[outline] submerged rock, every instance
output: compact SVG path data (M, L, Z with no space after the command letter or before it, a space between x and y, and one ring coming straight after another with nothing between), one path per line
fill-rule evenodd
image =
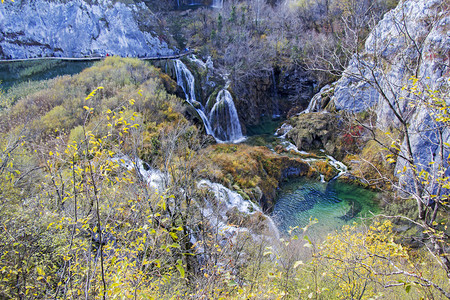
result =
M347 222L348 221L354 218L358 215L358 213L362 211L362 206L359 202L350 200L349 203L350 203L350 207L346 214L340 217L339 218Z

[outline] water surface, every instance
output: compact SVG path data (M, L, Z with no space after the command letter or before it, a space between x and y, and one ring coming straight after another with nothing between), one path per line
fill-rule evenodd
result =
M282 185L277 196L277 200L272 214L275 222L282 233L286 233L290 228L295 226L304 227L310 222L310 218L318 220L318 223L309 228L307 234L310 238L321 239L329 233L341 229L343 225L352 223L359 220L363 217L370 216L370 212L377 213L379 210L375 202L376 193L357 186L344 183L335 180L328 183L324 183L309 179L302 178L298 179L290 180Z
M33 60L27 61L5 62L0 62L0 75L1 89L5 92L15 84L27 81L37 81L50 79L64 75L71 75L79 73L83 70L93 65L94 61L72 61L52 59L53 60Z

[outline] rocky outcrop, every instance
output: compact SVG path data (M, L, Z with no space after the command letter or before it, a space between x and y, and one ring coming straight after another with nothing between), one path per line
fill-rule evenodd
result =
M5 1L0 7L0 58L23 58L53 56L60 57L76 57L114 55L138 57L146 56L167 55L174 53L166 43L154 33L145 31L157 22L152 13L143 2L127 4L123 2L109 0L89 1L78 0L70 1L58 1L40 0L32 1L24 0L15 2Z
M360 54L355 54L340 80L335 83L334 92L331 99L337 111L360 112L371 109L375 115L378 128L385 130L392 127L398 128L400 123L393 112L392 105L408 124L410 141L415 163L420 168L429 169L429 163L434 160L438 152L438 136L436 132L437 125L426 105L418 106L409 105L416 99L407 86L411 86L410 80L411 76L417 77L424 86L428 85L432 89L436 90L448 84L450 72L450 24L449 3L444 0L408 0L400 2L395 9L387 13L370 34L366 41L364 49ZM447 127L442 133L443 140L448 140L450 132ZM406 162L400 159L397 163L397 169L402 169ZM312 111L323 109L322 105L311 105ZM314 103L324 103L320 94ZM406 145L403 141L403 150Z
M383 19L371 33L365 43L365 51L360 55L355 54L349 65L336 85L333 100L337 110L343 110L358 112L377 106L378 120L386 126L392 125L393 116L386 100L396 101L406 94L402 90L412 75L420 78L434 88L444 77L448 77L448 66L450 59L450 17L445 7L445 0L410 0L408 1L401 1L397 8L387 13ZM406 103L400 103L401 109L407 109Z
M288 107L284 108L287 112L288 117L289 116L302 110L307 106L309 101L314 94L315 80L306 71L301 68L292 68L290 69L282 69L279 74L276 78L278 78L277 91L278 94L281 99L286 99Z
M325 149L328 153L334 154L336 141L335 142L336 125L337 121L334 115L327 113L309 113L305 114L302 114L292 119L295 127L287 133L287 137L293 140L299 150L309 151L314 150Z
M313 95L314 86L315 82L311 75L301 68L284 69L278 70L276 69L272 71L266 71L254 72L247 77L242 79L237 82L232 82L231 87L238 100L237 106L241 119L248 125L259 125L265 120L280 116L285 117L301 111L307 106L308 101Z
M232 82L231 87L238 100L237 104L237 109L241 117L241 119L245 121L245 125L257 125L261 123L262 119L267 118L271 118L275 110L273 105L272 86L272 80L270 74L265 72L260 74L249 76L243 80L239 80L238 82Z

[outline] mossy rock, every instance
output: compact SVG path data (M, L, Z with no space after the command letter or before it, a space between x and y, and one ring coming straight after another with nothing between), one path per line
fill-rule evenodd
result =
M299 158L291 157L274 153L266 147L258 147L241 144L216 144L201 150L196 166L199 170L200 176L208 178L213 181L220 182L226 186L238 191L244 197L246 196L254 202L262 205L265 207L271 207L276 196L276 190L281 179L290 177L307 176L317 175L306 162Z
M330 143L335 143L337 128L337 119L336 115L328 113L309 113L305 114L302 114L292 119L294 127L287 135L287 137L293 140L298 149L308 151L322 149L328 144L330 149Z
M228 224L251 229L254 233L261 234L269 232L269 225L268 221L267 216L260 212L255 212L251 214L244 213L239 211L236 207L234 207L226 213L228 220Z
M339 172L336 168L331 165L325 160L326 161L320 160L316 161L311 163L314 168L315 169L316 169L319 174L324 175L324 180L329 181L333 178L337 176Z

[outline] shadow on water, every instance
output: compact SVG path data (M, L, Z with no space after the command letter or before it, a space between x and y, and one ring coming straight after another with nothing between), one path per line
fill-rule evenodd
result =
M251 125L253 126L247 125L246 128L246 134L248 137L257 136L269 135L273 136L277 128L281 125L284 120L283 118L274 118L276 119L267 116L263 117L259 125Z
M343 183L335 180L328 183L324 183L309 179L302 178L300 179L290 180L281 186L277 196L277 200L272 215L275 222L279 227L280 231L286 233L292 227L298 226L300 228L308 225L310 218L319 220L317 224L311 226L307 235L316 239L322 239L329 233L341 229L343 225L352 223L362 217L369 216L371 212L376 213L379 209L374 201L376 194L373 192L354 185Z
M93 65L94 61L77 61L55 60L35 60L31 61L9 62L0 62L0 75L1 89L5 92L15 84L28 81L35 81L51 79L63 75L71 75L79 73L83 70Z

